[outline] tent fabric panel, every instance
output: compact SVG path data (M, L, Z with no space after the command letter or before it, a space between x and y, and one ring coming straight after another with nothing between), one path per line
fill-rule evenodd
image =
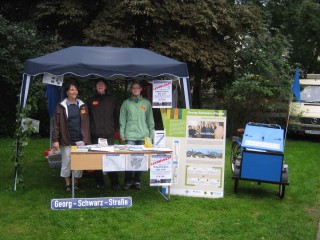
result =
M20 111L25 107L27 100L30 84L31 80L32 82L32 77L29 75L23 74L22 85L21 84L20 99Z
M48 104L48 110L50 118L53 118L55 111L55 109L57 105L62 99L62 87L49 84L47 84L46 91L46 96Z
M188 71L186 63L180 62L145 49L139 48L127 48L105 47L94 47L74 46L57 51L40 57L27 60L25 64L24 72L33 76L47 72L56 75L63 75L67 73L71 73L80 76L97 75L107 77L115 75L122 75L132 77L143 75L157 76L165 74L168 74L180 77L188 77Z

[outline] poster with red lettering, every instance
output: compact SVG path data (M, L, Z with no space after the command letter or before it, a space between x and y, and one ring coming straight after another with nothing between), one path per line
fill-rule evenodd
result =
M170 186L172 182L172 154L151 154L150 157L150 186Z
M153 86L153 90L152 107L155 108L171 108L172 106L172 80L155 80L152 82Z

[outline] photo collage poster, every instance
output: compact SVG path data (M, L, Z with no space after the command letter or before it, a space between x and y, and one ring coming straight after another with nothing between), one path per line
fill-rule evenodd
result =
M172 195L179 195L197 197L218 198L222 198L224 194L224 179L225 157L226 133L226 111L222 110L186 109L162 109L162 118L166 134L166 145L173 150L172 157L172 183L170 191Z

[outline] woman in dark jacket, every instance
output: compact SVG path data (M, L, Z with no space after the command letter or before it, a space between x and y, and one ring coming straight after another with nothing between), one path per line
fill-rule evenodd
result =
M119 109L118 104L115 97L107 94L107 87L106 82L102 79L98 79L95 86L96 88L96 94L92 97L88 99L87 104L89 110L90 124L91 140L92 144L97 144L99 138L107 139L108 145L114 145L114 133L119 127ZM112 189L115 190L119 190L120 187L118 181L118 172L108 172L109 177ZM104 183L103 174L101 170L97 170L95 173L96 187L99 189L104 189L105 184Z

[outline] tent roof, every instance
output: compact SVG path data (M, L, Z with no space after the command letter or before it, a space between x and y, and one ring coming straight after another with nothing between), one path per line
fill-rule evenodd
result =
M77 46L73 46L39 57L27 60L25 64L24 73L34 76L45 73L50 73L56 75L72 74L82 77L86 77L94 75L109 78L120 76L129 78L143 76L156 76L169 75L179 77L188 77L188 71L186 63L177 61L145 49L137 48L99 47Z

